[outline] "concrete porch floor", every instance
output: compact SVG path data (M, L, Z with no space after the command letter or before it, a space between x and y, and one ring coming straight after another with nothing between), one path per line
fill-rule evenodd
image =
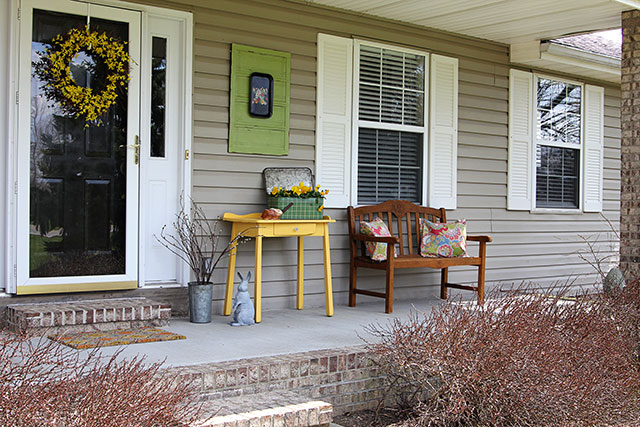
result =
M385 324L394 317L406 319L410 312L428 312L442 300L435 298L406 301L394 301L394 313L384 314L384 300L375 298L359 297L358 305L354 308L336 304L333 317L326 316L324 307L314 308L263 311L262 323L253 326L235 327L228 325L230 317L214 314L210 324L192 324L187 319L175 318L171 320L171 324L162 329L187 336L186 340L133 344L123 348L120 357L128 358L138 355L144 355L147 362L164 362L164 367L186 366L309 351L363 345L363 339L372 338L365 330L366 326L374 323ZM110 355L117 351L120 347L104 347L101 354Z

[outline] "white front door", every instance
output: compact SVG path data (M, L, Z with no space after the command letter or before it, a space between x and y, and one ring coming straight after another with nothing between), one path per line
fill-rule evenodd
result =
M140 12L67 0L23 0L21 4L19 66L18 140L15 163L17 182L15 201L17 206L16 229L15 290L19 294L124 289L138 287L139 162L134 147L140 133ZM126 44L132 60L128 88L117 93L116 101L102 117L102 125L89 124L62 111L58 100L52 99L43 88L45 84L33 70L53 38L75 28L83 29L86 24L91 31L104 33ZM71 62L71 73L76 84L100 92L105 86L106 66L81 51Z

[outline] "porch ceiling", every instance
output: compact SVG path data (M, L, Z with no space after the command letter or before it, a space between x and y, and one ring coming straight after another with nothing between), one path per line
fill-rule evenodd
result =
M531 41L552 39L569 34L589 32L621 27L621 11L640 7L640 0L496 0L319 0L305 0L306 3L311 3L399 21L507 44L520 43Z

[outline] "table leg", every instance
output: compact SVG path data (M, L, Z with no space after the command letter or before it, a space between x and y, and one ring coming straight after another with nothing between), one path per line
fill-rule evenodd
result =
M238 245L234 245L229 253L229 257L227 275L227 279L225 295L224 306L224 315L227 316L231 314L232 299L236 260L237 246ZM232 241L237 235L237 229L238 227L236 223L232 223L232 228L230 238Z
M261 323L261 300L262 262L262 242L263 236L257 235L255 242L255 281L254 286L255 314L255 319L256 323Z
M297 285L297 293L296 306L299 311L303 309L303 298L304 287L303 283L304 277L304 249L303 236L298 236L298 246Z
M324 265L325 285L325 296L326 312L327 316L333 316L334 311L333 310L332 282L331 270L329 237L328 224L324 223L323 244Z

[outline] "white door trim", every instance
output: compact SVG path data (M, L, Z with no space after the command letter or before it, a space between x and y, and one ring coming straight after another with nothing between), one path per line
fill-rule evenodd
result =
M168 251L163 252L176 263L176 276L171 279L151 280L146 272L149 268L153 269L152 261L149 257L154 247L158 247L153 235L159 235L161 230L160 225L149 231L146 222L153 218L153 213L146 211L150 208L150 189L146 188L152 178L151 168L165 165L167 173L173 174L168 178L177 180L177 191L173 194L167 194L168 205L179 207L179 197L190 200L191 162L191 127L192 95L191 78L192 26L191 14L154 10L143 15L143 25L145 29L143 37L143 55L141 66L143 75L141 97L142 102L141 115L142 155L140 193L140 247L139 258L141 287L161 287L185 285L189 279L189 271L186 265ZM151 92L151 72L152 42L154 36L167 39L166 111L165 115L166 133L165 147L167 155L172 154L174 158L150 158ZM168 213L165 223L170 223L175 217L176 211Z

